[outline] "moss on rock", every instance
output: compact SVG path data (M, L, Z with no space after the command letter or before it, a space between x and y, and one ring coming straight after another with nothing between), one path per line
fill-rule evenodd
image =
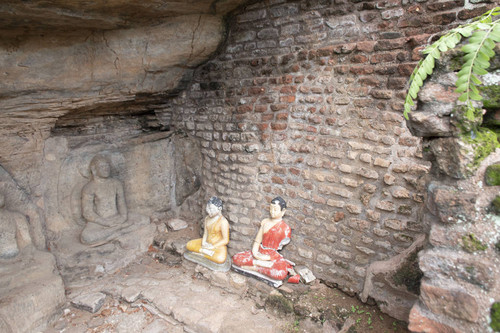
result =
M266 300L265 304L266 308L270 308L280 314L289 314L294 312L293 306L292 302L291 302L282 295L278 293L271 293Z
M491 153L497 148L500 147L497 137L496 133L488 128L481 127L476 130L473 130L469 132L462 133L462 137L463 141L471 145L473 149L474 155L473 161L469 167L473 169L477 168L482 161Z
M492 305L490 313L491 317L491 321L490 326L495 332L499 332L500 330L500 303L498 302L497 302Z
M483 95L483 107L487 109L499 109L500 107L500 86L498 85L488 85L490 86L485 86L479 87L480 93L482 97Z
M493 201L491 203L491 212L496 215L500 215L500 196L497 195Z
M418 295L420 294L420 283L424 273L420 269L418 263L418 258L417 251L410 256L408 258L404 264L398 269L392 277L393 281L396 285L405 285L408 291Z
M487 249L487 245L482 243L481 241L477 239L475 235L471 233L462 237L463 246L462 244L462 246L465 251L471 253L478 251L483 251Z
M488 166L485 172L485 184L491 186L496 186L500 185L500 164L494 164Z

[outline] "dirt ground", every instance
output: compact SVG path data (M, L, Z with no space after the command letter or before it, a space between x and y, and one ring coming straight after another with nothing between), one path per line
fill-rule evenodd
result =
M296 285L286 283L276 290L259 281L241 276L235 272L215 273L195 264L174 256L169 260L159 261L146 254L140 261L125 268L113 275L78 290L67 290L69 297L84 290L103 292L106 296L104 304L95 314L74 307L68 304L61 315L43 332L47 333L66 332L145 332L149 333L160 332L283 332L287 333L304 332L310 333L343 332L353 333L372 332L381 333L388 332L407 332L406 323L398 321L380 312L377 307L364 304L354 297L350 297L337 289L331 288L316 280L309 285L302 284ZM207 300L217 303L217 317L207 310ZM139 295L131 301L130 294Z

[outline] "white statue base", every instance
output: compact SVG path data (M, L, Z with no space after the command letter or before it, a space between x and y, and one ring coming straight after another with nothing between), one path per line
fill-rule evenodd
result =
M187 251L183 254L184 258L190 261L201 265L210 269L214 271L225 272L229 271L231 267L231 260L229 256L228 255L224 263L220 264L218 264L206 258L201 254L200 254L193 252Z
M260 273L256 271L245 269L235 265L231 265L231 269L238 273L243 274L241 275L252 277L264 282L273 287L276 288L280 287L283 283L283 281L279 280L272 279L267 276Z

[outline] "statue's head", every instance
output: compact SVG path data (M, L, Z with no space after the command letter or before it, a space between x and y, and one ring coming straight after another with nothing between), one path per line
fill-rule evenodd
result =
M213 217L215 216L222 211L223 205L223 203L221 199L215 196L214 196L210 198L207 203L206 210L207 214L211 217Z
M276 219L283 217L286 211L286 203L284 199L278 196L271 200L270 207L270 212L271 218Z
M108 159L103 155L97 155L92 158L92 159L90 163L90 170L92 174L94 177L107 178L110 176L111 168L110 170L110 165Z

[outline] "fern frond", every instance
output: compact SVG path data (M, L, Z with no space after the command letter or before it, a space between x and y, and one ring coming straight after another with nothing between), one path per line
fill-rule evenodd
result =
M462 47L464 64L458 74L458 78L455 84L457 88L456 92L462 92L458 100L465 103L467 107L466 116L472 120L474 116L473 100L481 100L482 98L477 87L482 81L476 76L486 74L490 64L489 60L495 55L494 48L496 42L500 42L500 20L493 21L493 16L500 15L500 7L495 7L474 20L473 22L460 26L451 30L434 43L426 48L422 53L427 56L418 63L410 77L408 91L404 105L404 111L403 116L407 119L419 91L428 75L432 74L435 64L435 59L439 59L442 52L455 48L462 38L468 38L468 43Z
M496 26L500 26L498 21L489 23L485 23L492 19L490 15L478 21L476 25L477 29L482 29L474 31L468 40L468 44L464 45L461 49L464 53L464 63L461 70L458 73L458 78L456 82L456 92L462 93L458 100L465 103L467 108L466 116L472 121L474 116L473 109L474 109L472 101L478 101L483 99L476 87L482 83L476 75L483 75L489 73L485 70L490 67L489 59L495 54L493 50L497 37L494 32L498 29ZM489 36L493 33L493 36Z

